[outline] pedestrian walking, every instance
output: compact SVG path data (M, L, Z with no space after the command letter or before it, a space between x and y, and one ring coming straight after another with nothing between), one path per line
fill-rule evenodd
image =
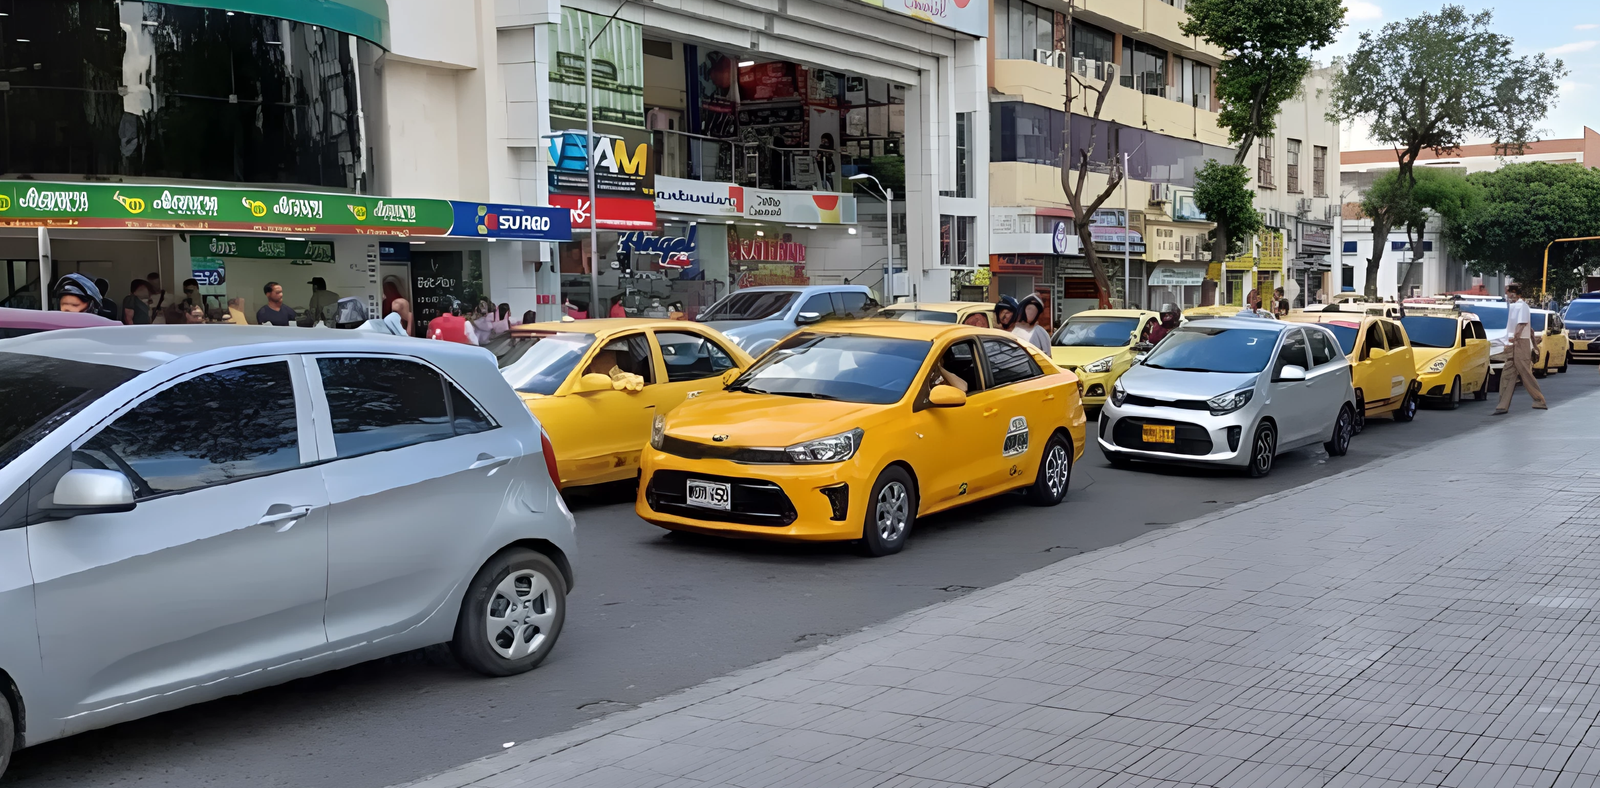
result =
M1519 285L1506 285L1505 296L1508 305L1506 342L1511 352L1502 370L1498 403L1493 415L1504 415L1509 411L1515 385L1520 382L1534 400L1533 409L1547 410L1547 402L1533 374L1531 365L1534 339L1531 327L1531 312L1527 302L1522 299Z

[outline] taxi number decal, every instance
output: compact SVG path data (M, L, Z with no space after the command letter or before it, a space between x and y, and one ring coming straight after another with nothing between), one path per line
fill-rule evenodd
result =
M1012 417L1003 445L1003 456L1008 457L1015 456L1026 453L1029 448L1029 431L1025 417Z

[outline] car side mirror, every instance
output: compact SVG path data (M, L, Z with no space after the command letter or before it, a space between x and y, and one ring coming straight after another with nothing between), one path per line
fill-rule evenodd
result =
M800 312L797 316L795 321L796 325L808 325L820 322L822 318L821 314L816 312Z
M929 395L930 404L936 407L958 407L965 404L967 400L966 394L953 386L941 384L933 387Z
M729 386L742 375L744 370L736 367L728 370L722 374L720 379L723 386Z
M1371 348L1368 355L1369 360L1377 360L1382 358L1387 355L1387 350L1380 348Z
M577 393L587 393L601 391L610 391L614 390L612 379L608 375L597 373L589 373L583 375L578 381L573 390Z
M1304 381L1307 375L1306 371L1303 367L1291 364L1284 367L1277 375L1276 380L1281 382L1300 381Z
M58 482L49 503L42 507L49 516L63 518L92 514L128 512L135 508L134 492L130 480L122 472L107 470L85 469L73 469L64 474Z

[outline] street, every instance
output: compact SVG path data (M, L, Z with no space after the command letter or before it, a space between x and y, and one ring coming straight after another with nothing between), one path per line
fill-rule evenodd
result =
M848 546L796 546L667 535L635 518L630 490L611 487L578 492L569 499L577 517L582 555L561 645L538 671L506 679L479 679L430 649L22 750L0 784L21 786L218 785L382 787L417 779L705 681L716 676L844 635L897 615L997 584L1064 558L1111 545L1228 506L1354 468L1489 424L1492 402L1465 402L1457 412L1425 410L1410 425L1375 419L1353 442L1348 456L1330 460L1319 448L1282 455L1267 479L1167 468L1110 469L1092 445L1075 470L1068 502L1056 509L1032 509L1015 496L973 505L920 522L903 554L880 559L861 558ZM1553 404L1593 389L1594 367L1581 366L1542 381ZM1576 414L1531 412L1526 394L1519 393L1510 419L1572 418Z

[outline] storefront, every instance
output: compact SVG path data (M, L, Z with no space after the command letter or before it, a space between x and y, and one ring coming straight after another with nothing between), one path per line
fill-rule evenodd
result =
M1332 267L1330 262L1333 227L1331 222L1316 222L1299 220L1297 224L1292 265L1292 277L1299 287L1299 292L1293 302L1293 307L1302 307L1312 303L1324 303L1327 296L1333 292L1338 283L1332 280Z
M1246 297L1253 291L1257 293L1264 309L1270 309L1272 292L1283 284L1284 266L1284 235L1282 231L1274 228L1263 228L1257 235L1254 242L1254 256L1230 260L1225 264L1223 288L1223 302L1230 305L1242 306Z

